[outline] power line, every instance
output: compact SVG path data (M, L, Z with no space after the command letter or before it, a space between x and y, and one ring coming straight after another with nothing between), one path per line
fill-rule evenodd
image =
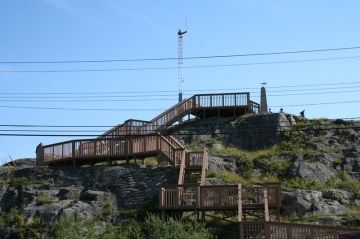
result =
M127 108L129 109L123 108L76 108L56 107L46 107L26 106L14 106L0 105L0 108L5 108L24 109L28 109L47 110L61 110L80 111L156 111L165 110L163 109L133 109Z
M105 127L115 129L123 124L115 125L102 126L88 125L42 125L20 124L13 125L11 124L2 124L0 127L4 127L17 128L19 127L24 128L101 128ZM336 125L335 121L339 119L349 121L349 123L353 123L353 119L354 120L360 119L360 117L345 117L347 118L326 119L328 123L316 122L316 119L309 119L309 123L303 126L309 127L312 126L323 126ZM78 132L76 131L83 132L105 132L98 130L51 130L53 129L48 130L40 129L42 130L23 129L7 130L0 129L0 131L22 131L26 132L26 131L30 132L32 131L37 132L37 131L41 132L45 131L46 132ZM223 124L215 123L205 123L207 124L202 123L201 126L191 126L191 130L202 129L205 127L215 127L219 126L225 128ZM265 122L261 124L261 128L274 128L273 122ZM258 125L258 122L245 122L238 123L242 126L247 125ZM173 126L176 127L182 125L173 125L151 124L151 126L165 126L169 127ZM168 128L164 129L160 129L160 131L165 132L171 131L174 128ZM148 129L142 129L142 132L154 132L154 130ZM288 123L288 120L279 120L278 123ZM117 129L117 132L121 132L123 131L128 132L124 129Z
M315 103L303 104L294 104L290 105L272 106L269 107L290 107L307 106L311 106L324 105L341 104L356 103L360 103L360 101L358 100L354 100L350 101L346 101L330 102Z
M168 67L149 67L127 68L118 68L96 69L76 69L54 70L1 70L0 73L74 73L79 72L77 73L84 72L102 72L125 71L136 71L159 70L169 70L178 69L178 67L174 66ZM342 60L351 59L359 59L360 57L359 55L355 56L337 57L320 58L293 60L276 61L258 62L245 63L225 64L203 65L186 66L182 67L187 69L206 68L228 67L243 66L266 65L278 64L295 63L313 62L322 61Z
M15 99L87 99L91 99L114 98L128 98L151 97L164 97L175 96L172 94L156 94L122 95L99 95L100 93L95 95L81 96L70 96L66 94L67 95L59 96L60 95L54 96L28 96L28 94L24 94L27 96L0 96L0 100ZM285 91L289 92L310 91L335 90L360 88L360 85L352 85L354 86L336 87L317 88L297 89L288 89ZM270 90L266 92L268 93L281 92L284 92L284 90ZM253 94L258 95L258 91L249 91L249 93ZM151 100L175 100L173 99L149 99ZM192 95L190 94L185 95L191 97ZM141 99L141 101L148 100L148 99ZM120 101L129 101L124 99ZM91 101L99 101L97 100L88 100ZM225 93L223 92L218 92L221 93Z
M60 110L81 111L162 111L167 109L157 109L133 108L135 109L127 108L76 108L56 107L46 107L26 106L10 106L0 105L0 108L21 109L26 109L47 110ZM360 103L360 101L354 100L350 101L346 101L328 102L313 103L305 104L283 105L279 105L269 106L272 107L285 107L306 106L310 106L325 105L353 103Z
M101 99L101 97L94 97L100 99L86 99L89 97L84 97L85 99L78 98L74 97L0 97L0 101L5 102L44 102L48 103L53 102L133 102L156 101L176 101L176 98L148 98L138 99L134 97L133 99ZM360 92L360 90L359 89L355 90L329 91L327 92L312 92L300 93L278 94L268 94L268 96L274 97L293 96L316 95L336 94L343 93L353 93ZM0 106L0 108L24 108L23 106ZM56 109L56 107L33 107L35 108ZM115 109L113 110L130 111L134 111L136 110L124 109ZM252 96L257 97L260 95L258 94L252 94ZM143 110L150 111L147 109L140 109ZM357 88L355 87L346 87L349 88ZM58 108L61 109L68 109L66 108ZM283 92L282 90L277 92ZM157 110L159 109L151 109L153 110ZM30 107L25 107L26 109ZM165 109L160 109L161 111Z
M257 133L261 134L265 133L269 133L274 132L272 133L295 132L303 132L314 131L314 130L318 131L341 130L350 129L354 129L359 130L360 126L342 126L338 127L318 128L314 129L312 128L308 129L304 128L305 129L297 129L275 130L268 130L260 129L256 130L246 131L248 133ZM35 137L98 137L103 135L83 134L35 134L13 133L9 134L5 133L0 133L0 136L12 136ZM209 133L201 133L197 132L195 133L173 133L170 135L175 136L179 136L200 135L209 135ZM241 132L236 132L233 131L229 132L215 132L211 134L218 135L235 135L244 134ZM121 136L109 138L110 140L113 139L124 139L124 137L141 137L144 135L128 135L126 136ZM288 128L291 126L286 126L282 128ZM96 140L94 139L87 139L90 140ZM322 126L320 125L314 125L317 126Z
M176 90L158 90L154 91L110 91L96 92L92 91L90 92L30 92L0 92L0 95L82 95L113 94L132 94L155 93L176 93ZM360 84L360 81L353 81L351 82L339 82L331 83L309 84L293 85L271 86L267 86L266 89L290 88L309 87L328 86L343 85L347 85ZM235 91L254 90L258 90L258 87L254 87L250 88L225 88L209 89L205 89L183 90L186 92L199 92L222 91ZM334 89L346 88L344 87L338 87ZM274 90L270 92L275 92ZM348 87L351 88L353 87Z
M276 55L295 54L307 53L324 52L342 51L355 50L360 49L360 46L353 46L351 47L329 48L320 49L298 50L290 51L268 52L255 53L235 54L218 55L202 56L197 56L183 57L184 60L202 59L225 58L241 57L260 56ZM67 60L45 61L0 61L0 64L63 64L86 63L100 63L123 62L132 62L155 61L171 61L178 60L178 57L164 57L160 58L146 58L124 59L112 59L90 60Z

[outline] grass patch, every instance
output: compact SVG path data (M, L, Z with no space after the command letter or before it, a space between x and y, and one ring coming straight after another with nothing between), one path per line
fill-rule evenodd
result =
M39 205L50 204L58 201L58 200L50 196L48 193L44 192L39 192L36 199L36 204Z
M285 181L283 183L284 187L288 188L297 189L318 190L320 190L324 188L323 186L316 181L303 178L296 177Z
M359 198L360 196L360 181L350 178L348 174L346 172L342 171L343 172L340 172L335 176L329 179L327 183L326 181L325 187L328 189L329 189L333 188L346 190L352 192L355 196Z
M149 158L145 158L144 163L145 166L150 167L154 167L158 166L158 159L155 157L151 157Z
M221 179L227 183L234 184L250 185L266 183L272 183L277 182L279 181L277 177L272 175L263 177L257 176L252 176L248 178L242 176L238 174L226 171L209 171L207 175L207 177L212 177Z

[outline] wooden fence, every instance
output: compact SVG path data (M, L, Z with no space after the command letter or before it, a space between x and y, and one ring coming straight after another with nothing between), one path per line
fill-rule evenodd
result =
M202 186L196 185L165 185L161 187L160 193L159 208L165 210L186 210L184 209L193 210L238 210L238 194L239 190L238 185L206 185ZM268 204L269 209L275 209L279 206L280 196L280 190L276 190L273 188L280 187L279 185L271 185L263 187L243 187L241 191L242 205L243 209L264 209L264 188L267 189L267 194L269 199Z

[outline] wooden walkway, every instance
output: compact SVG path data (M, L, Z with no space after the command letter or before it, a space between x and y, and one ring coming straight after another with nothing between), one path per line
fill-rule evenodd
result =
M106 132L95 139L72 140L44 146L40 145L37 149L37 165L52 165L64 163L71 161L78 164L105 161L115 159L121 160L131 157L148 157L161 154L174 166L180 164L182 155L185 148L171 136L164 136L160 134L160 130L165 129L188 115L192 115L199 118L204 118L212 116L238 116L248 112L257 113L260 105L252 101L251 102L249 93L227 93L225 94L205 94L195 95L188 99L186 99L170 108L153 119L148 121L130 119ZM183 157L188 157L185 152Z
M248 113L258 113L259 108L259 104L251 101L249 93L227 93L223 94L198 94L175 105L149 121L138 120L130 119L106 132L95 139L90 139L72 140L44 146L40 145L37 148L37 165L82 164L88 164L112 160L127 160L131 158L144 158L154 156L167 160L169 164L179 169L177 185L181 185L195 182L201 185L205 185L205 177L208 166L207 151L197 152L188 152L174 137L161 135L161 130L167 128L187 116L192 115L200 119L213 116L226 117L231 116L235 117Z

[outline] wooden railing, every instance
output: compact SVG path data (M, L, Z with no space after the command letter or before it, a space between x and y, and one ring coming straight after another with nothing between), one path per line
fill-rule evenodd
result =
M260 238L269 239L332 239L351 238L349 237L341 236L347 232L357 231L352 229L335 227L331 226L325 226L306 224L300 224L277 222L251 221L246 222L240 222L240 239Z
M209 108L216 107L214 108L231 107L247 107L250 112L258 113L259 106L260 105L250 100L250 93L224 93L222 94L201 94L195 95L188 99L186 99L157 116L150 121L134 120L132 119L127 121L123 124L112 129L105 133L99 137L113 137L125 135L133 135L150 134L167 127L171 125L183 117L197 109Z
M238 208L238 185L206 185L202 186L196 185L165 185L161 187L160 193L159 208L162 209L184 209L183 205L186 205L186 209L209 210L213 209L220 210L231 210ZM279 187L277 186L266 186L262 187L243 187L241 191L242 193L242 207L245 209L264 209L264 194L263 192L264 188L268 190L268 198L280 198L280 195L273 195L279 191L272 190L273 187ZM270 209L278 207L277 201L269 201L268 205ZM182 192L188 192L185 194Z
M112 138L121 136L132 135L138 135L151 134L153 131L150 129L146 129L145 125L146 125L152 122L148 121L147 121L132 119L128 119L130 120L127 120L122 124L111 129L103 134L104 135L99 136L99 138Z
M89 159L116 157L120 158L122 157L134 155L160 152L168 158L173 166L179 166L184 150L184 149L175 146L163 136L159 134L155 134L151 135L126 137L117 139L111 138L110 139L104 138L81 140L74 140L43 146L43 163L49 163L60 160L79 159L89 158Z
M250 100L250 104L249 109L250 109L250 113L253 113L258 114L259 112L260 106L261 105L255 102Z

